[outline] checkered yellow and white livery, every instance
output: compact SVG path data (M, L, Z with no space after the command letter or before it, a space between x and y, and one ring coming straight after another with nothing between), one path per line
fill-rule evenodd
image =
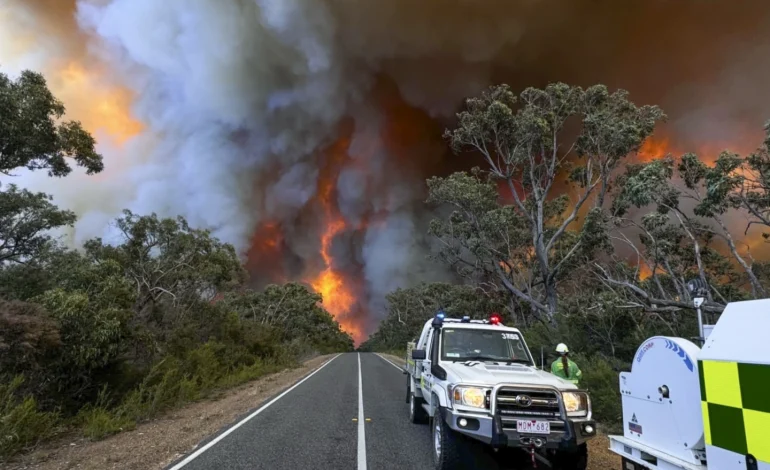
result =
M770 343L768 336L770 329L770 299L729 303L698 356L704 436L709 469L727 470L740 469L770 470Z
M708 360L699 362L699 369L705 440L707 445L717 449L708 449L709 458L724 453L720 450L744 456L750 456L760 462L770 466L770 365Z

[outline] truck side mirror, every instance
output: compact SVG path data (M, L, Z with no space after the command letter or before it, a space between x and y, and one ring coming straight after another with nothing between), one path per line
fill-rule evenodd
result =
M427 351L423 350L416 349L412 351L412 359L415 360L425 360L426 358L426 352Z

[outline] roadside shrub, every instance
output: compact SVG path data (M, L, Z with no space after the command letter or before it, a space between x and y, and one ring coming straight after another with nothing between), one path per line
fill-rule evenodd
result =
M184 403L208 397L213 391L238 385L296 364L290 355L281 355L263 359L257 356L244 353L233 346L211 341L189 351L181 358L169 356L160 361L153 367L139 386L127 394L114 413L120 423L125 423L124 419L140 422L149 419L166 410Z
M89 406L78 414L78 420L81 424L84 436L94 440L99 440L116 433L134 429L137 423L130 418L110 411L102 407L93 407Z
M38 410L37 402L33 397L29 396L22 399L18 398L17 393L24 381L23 376L17 376L8 384L0 384L0 461L20 451L33 446L40 441L50 437L55 433L58 420L58 414Z
M579 386L588 390L591 394L592 406L595 419L613 432L622 423L622 412L621 397L619 389L619 374L614 368L621 368L623 364L606 358L600 355L587 356L575 355L574 359L579 366L584 375Z
M108 387L105 385L100 391L95 402L87 405L81 409L76 417L76 422L81 426L84 436L94 440L99 440L116 433L132 429L136 426L136 421L127 416L113 412L108 409L111 403L109 396Z
M18 390L30 394L37 395L42 393L52 363L57 359L61 344L59 330L54 320L50 318L40 305L25 302L0 300L0 380L9 382L18 374L24 374L23 390Z

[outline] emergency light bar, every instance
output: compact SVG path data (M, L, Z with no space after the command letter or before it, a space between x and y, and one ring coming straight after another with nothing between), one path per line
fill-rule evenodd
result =
M497 313L492 313L488 319L476 320L472 320L469 315L464 315L461 319L453 318L446 318L444 311L439 311L435 316L432 322L432 326L439 327L444 323L470 323L481 324L502 325L502 317Z

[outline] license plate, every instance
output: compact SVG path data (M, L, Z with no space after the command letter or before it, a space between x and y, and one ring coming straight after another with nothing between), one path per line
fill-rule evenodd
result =
M544 434L550 434L550 423L546 421L530 420L517 420L517 433Z

